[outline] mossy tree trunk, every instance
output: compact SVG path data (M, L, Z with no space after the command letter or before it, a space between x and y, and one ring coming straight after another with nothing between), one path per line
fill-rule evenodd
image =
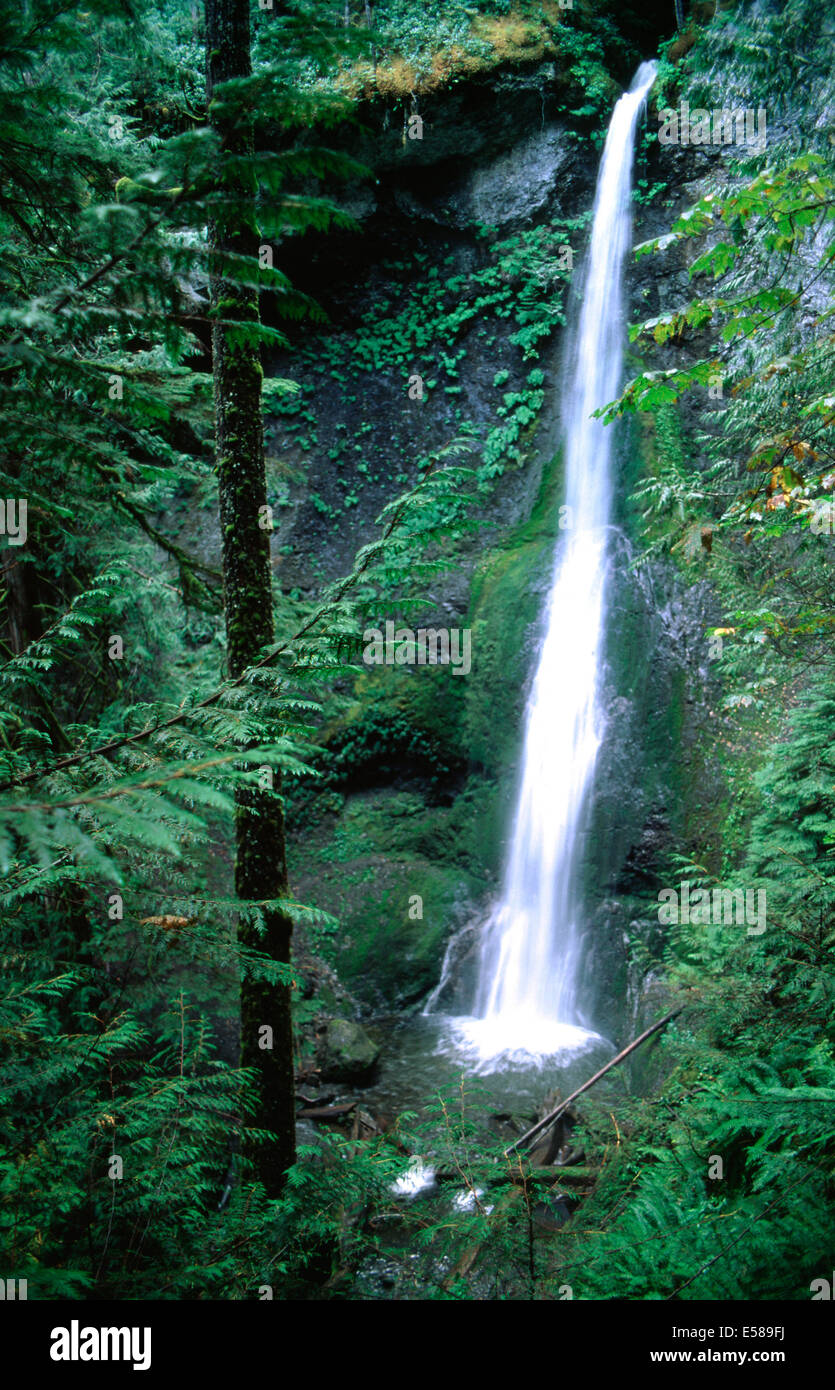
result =
M257 324L259 317L258 287L238 283L215 262L211 285L216 462L218 476L229 674L236 678L273 639L269 534L259 523L267 502L261 395L262 377L259 346L254 337L229 332L218 319ZM259 257L252 170L254 143L252 121L211 104L217 84L251 75L249 0L206 0L207 90L211 121L220 138L224 160L240 171L232 184L226 176L210 232L211 248L221 256L244 256L254 268ZM257 1069L261 1097L252 1124L276 1134L276 1144L255 1149L258 1173L270 1195L280 1192L285 1172L295 1159L294 1061L289 986L271 986L245 979L241 993L241 1064ZM272 789L241 791L236 814L235 892L243 899L264 901L285 896L287 884L284 824L280 785ZM240 940L279 961L289 963L292 923L282 911L264 910L265 934L258 933L249 914L240 915Z

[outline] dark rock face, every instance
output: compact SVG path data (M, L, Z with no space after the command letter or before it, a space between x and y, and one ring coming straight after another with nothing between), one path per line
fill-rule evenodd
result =
M373 363L351 353L350 339L373 315L389 321L407 310L418 281L434 296L431 273L445 267L438 280L457 278L462 304L485 294L477 278L491 261L491 247L506 238L587 212L593 195L597 155L588 140L558 115L560 88L552 63L464 82L422 97L423 140L403 141L399 117L380 102L361 114L359 131L334 140L373 172L373 178L347 189L344 205L359 224L359 231L306 236L281 247L282 269L299 289L312 295L331 318L331 332L323 337L323 359L309 363L295 355L277 355L269 364L269 376L291 376L305 391L310 430L293 432L279 416L267 420L268 452L282 464L270 499L274 507L273 558L284 587L307 593L348 568L357 549L376 535L375 521L383 505L414 476L421 458L455 438L464 419L483 437L500 422L504 395L528 391L528 374L537 366L545 373L545 401L526 438L529 466L497 475L488 507L490 520L505 528L529 516L541 474L541 462L555 451L559 335L543 342L539 361L508 344L516 324L510 312L518 286L507 274L508 312L478 314L457 327L440 327L427 355L414 350L414 363L393 364L391 351L381 350ZM459 555L464 587L450 575L440 601L466 610L469 573L478 551ZM409 399L406 382L412 370L439 381L423 400ZM328 342L345 346L344 360L326 365ZM348 487L347 464L364 466L358 487ZM445 378L442 362L461 353L453 374ZM414 312L431 323L434 308L428 303ZM268 322L274 309L265 295L262 312ZM311 572L311 555L322 557L320 572ZM580 232L576 232L570 249L580 257ZM499 366L508 374L500 387L494 382ZM487 241L479 233L484 226L493 229Z
M605 733L598 759L590 811L583 874L589 918L581 999L588 1020L620 1030L632 1008L628 998L628 960L634 943L639 941L648 960L657 955L664 941L655 912L658 889L667 885L670 852L703 806L716 802L721 793L721 771L699 760L712 704L718 696L717 679L709 664L706 627L720 618L707 583L684 586L666 564L628 570L629 547L621 545L610 584L607 654L604 682Z
M426 769L375 774L364 753L363 783L346 778L344 806L290 844L294 879L309 897L324 888L328 910L344 921L329 958L365 1007L404 1007L426 993L438 977L443 942L454 928L482 918L500 879L510 828L526 700L553 559L561 488L559 399L561 343L558 319L533 360L511 343L518 285L508 278L507 316L483 309L426 351L440 362L455 354L454 370L422 403L409 400L404 389L408 364L393 365L383 344L379 361L306 364L277 358L271 371L298 379L309 393L310 439L303 448L278 416L271 423L271 450L283 460L284 502L276 509L273 554L284 587L307 595L349 566L356 548L378 534L373 519L413 474L422 455L454 437L463 417L484 439L510 395L524 393L533 366L544 373L541 405L520 440L519 458L499 470L482 508L490 528L459 544L454 568L432 583L427 613L437 624L469 626L473 635L473 670L463 681L428 687L426 671L389 672L385 681L365 676L355 713L340 713L336 737L343 739L372 695L383 719L405 721L428 750L440 731L456 751L456 775L425 797ZM417 278L444 264L465 305L481 292L477 278L494 243L590 213L599 153L587 134L569 127L558 109L559 88L550 64L458 84L421 99L424 140L403 141L401 124L382 107L372 109L350 152L374 168L375 178L350 190L349 204L362 232L291 245L283 268L330 313L334 338L349 344L375 305L388 317L399 315ZM688 765L712 691L703 627L713 616L708 585L682 590L665 563L634 572L630 540L638 522L623 501L654 456L655 442L628 425L620 427L621 511L613 552L605 695L607 726L589 818L584 872L591 915L584 999L588 1017L613 1032L624 1022L629 943L637 934L651 952L657 935L641 895L653 897L671 839L715 787L715 770ZM636 170L649 184L667 181L664 204L636 205L635 242L667 230L675 213L697 197L716 162L713 150L656 149ZM629 321L683 304L690 296L686 256L675 248L628 268ZM341 511L349 459L367 465L352 506ZM581 267L584 233L570 232L577 268ZM362 784L376 787L374 805L359 800ZM410 793L417 803L404 818L401 799ZM451 979L450 994L464 1008L463 992ZM662 349L647 366L670 366ZM308 557L325 554L324 564L315 572ZM461 970L472 973L472 941ZM424 916L410 917L416 894ZM486 242L478 224L495 228Z
M489 225L501 230L552 215L570 215L588 189L587 170L581 167L577 141L563 124L549 123L519 136L510 148L486 160L464 165L463 174L459 165L433 170L433 178L413 179L394 188L394 200L398 210L410 220L420 219L445 228L463 231L475 223Z
M404 139L404 102L375 101L360 113L358 126L341 140L359 160L384 180L414 169L463 168L490 163L506 151L514 149L527 134L561 118L566 94L566 79L553 62L545 61L495 68L425 93L419 98L419 111L423 124L422 139ZM618 88L612 83L613 99Z

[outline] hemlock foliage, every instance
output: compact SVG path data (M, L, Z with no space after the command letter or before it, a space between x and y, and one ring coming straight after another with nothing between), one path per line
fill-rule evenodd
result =
M686 258L693 296L632 329L642 365L609 412L650 419L651 453L633 498L643 526L639 558L676 566L682 583L708 581L724 617L708 631L719 695L710 751L724 761L726 798L711 825L686 824L668 864L700 884L764 890L769 924L763 935L680 923L655 947L633 941L633 958L681 1015L654 1047L652 1082L585 1098L573 1138L584 1150L574 1178L545 1185L528 1158L512 1157L474 1080L378 1127L358 1107L342 1132L319 1127L272 1200L258 1180L258 1151L275 1137L259 1124L258 1069L239 1066L237 1017L242 979L294 989L299 1075L311 1064L310 1026L334 981L272 959L258 944L267 912L285 912L312 942L339 927L313 900L240 901L231 888L235 804L269 786L313 834L325 816L315 779L331 794L362 763L366 780L419 742L408 716L347 659L381 606L420 616L434 580L472 553L492 486L523 464L547 393L539 356L563 322L561 244L583 233L584 215L503 234L467 274L427 273L396 306L372 301L339 329L282 271L282 252L305 235L352 228L351 185L369 176L336 136L375 91L411 110L424 95L508 65L558 61L565 118L587 123L606 111L642 40L642 16L584 4L572 29L557 6L380 3L342 7L292 0L255 32L253 73L221 92L228 120L253 119L254 150L237 164L208 120L198 7L92 0L81 10L0 2L0 411L0 497L17 501L18 537L6 502L0 652L0 1273L29 1281L30 1298L255 1299L266 1285L277 1298L807 1299L812 1279L829 1271L835 1161L835 677L832 666L835 475L832 295L835 170L825 128L797 129L798 82L822 105L833 98L824 10L806 0L720 11L662 64L663 100L702 103L731 74L739 98L766 92L775 136L764 156L723 164L713 187L638 253ZM274 639L245 671L228 674L217 544L210 340L213 325L251 351L344 373L423 370L431 397L435 356L453 395L471 323L507 319L526 374L483 437L469 420L401 476L345 576L304 594L273 581ZM242 253L209 247L210 223L233 224L243 200L254 206L259 244ZM258 288L270 312L249 322L223 299L210 313L209 275L219 267L227 285ZM316 423L294 380L266 380L262 398L274 418ZM420 1154L439 1170L438 1196L422 1206L392 1192ZM678 410L699 400L682 443ZM335 526L341 513L320 498L317 510ZM240 911L249 913L251 939L235 934Z

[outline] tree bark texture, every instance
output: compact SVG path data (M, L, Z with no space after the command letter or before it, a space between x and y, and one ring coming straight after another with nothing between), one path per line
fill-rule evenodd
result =
M262 371L258 344L237 342L220 320L259 322L258 286L239 283L215 263L211 286L216 461L219 494L229 675L237 678L273 639L269 532L259 525L259 508L266 506L266 481L261 397ZM220 138L223 165L232 160L238 172L222 179L222 198L210 225L210 248L218 254L244 256L257 265L259 238L255 219L252 122L245 115L229 116L211 105L219 83L251 75L249 0L206 0L207 91L210 120ZM294 1070L290 988L244 979L241 986L241 1065L255 1068L259 1086L258 1108L250 1123L276 1134L276 1143L253 1149L258 1174L270 1195L278 1195L287 1169L295 1160ZM284 820L278 772L273 789L242 789L237 799L235 890L240 898L261 901L285 896L287 885ZM264 909L265 935L258 932L250 915L242 912L238 927L240 943L289 964L292 922L281 910Z

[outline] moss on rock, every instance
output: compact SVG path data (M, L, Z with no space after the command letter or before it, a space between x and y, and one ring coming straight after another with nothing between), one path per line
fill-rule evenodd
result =
M396 1008L418 1001L437 981L447 937L486 885L459 867L434 861L414 849L416 841L431 847L431 827L419 798L407 793L385 790L348 798L342 816L319 836L319 842L295 855L297 893L311 897L340 922L340 928L323 947L323 953L360 1002L376 1009Z
M501 546L486 553L474 576L468 623L472 630L472 671L467 681L463 736L470 758L496 775L515 762L521 739L525 699L553 560L559 456L554 456L544 470L539 497L529 520L514 529Z

